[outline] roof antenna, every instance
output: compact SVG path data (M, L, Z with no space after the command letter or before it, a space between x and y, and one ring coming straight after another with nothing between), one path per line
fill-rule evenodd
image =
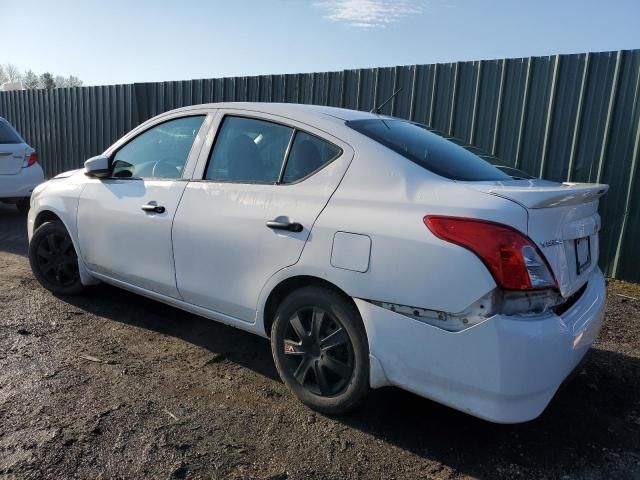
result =
M402 89L402 87L400 87L386 100L380 105L378 107L374 107L369 113L372 113L379 114L381 109L399 93Z

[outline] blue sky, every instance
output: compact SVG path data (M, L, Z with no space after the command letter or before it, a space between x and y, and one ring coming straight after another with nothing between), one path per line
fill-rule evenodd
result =
M193 0L57 0L0 0L0 17L3 25L0 47L0 63L12 62L20 68L63 75L76 75L89 85L263 74L305 72L394 65L640 48L640 0L484 0L262 0L199 1Z

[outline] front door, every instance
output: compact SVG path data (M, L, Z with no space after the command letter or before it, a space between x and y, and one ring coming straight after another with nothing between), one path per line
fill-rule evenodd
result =
M153 126L136 136L112 155L112 177L105 179L95 179L88 182L80 197L77 220L80 254L90 270L101 275L168 296L179 298L176 286L171 235L172 223L187 182L183 177L183 172L191 151L194 140L200 129L204 119L203 114L172 119Z
M227 111L222 113L211 153L203 151L200 162L207 162L200 179L189 183L183 195L173 228L173 236L178 288L185 301L250 323L254 320L258 296L269 278L279 270L297 263L313 224L342 178L352 158L352 150L337 139L299 128L293 123L266 116L249 117Z

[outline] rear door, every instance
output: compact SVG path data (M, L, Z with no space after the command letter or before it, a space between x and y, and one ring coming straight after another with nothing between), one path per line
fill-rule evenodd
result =
M171 236L171 227L181 197L187 184L186 177L191 158L194 163L202 143L198 134L205 118L204 114L183 115L171 117L151 126L120 147L110 156L112 164L112 174L110 178L89 180L80 197L77 218L80 253L90 270L103 276L172 297L180 298L176 287Z
M207 141L211 148L203 148L194 179L185 190L174 223L173 238L178 289L185 301L248 322L254 321L258 295L268 279L279 270L297 262L314 223L340 182L353 156L352 148L340 140L306 125L272 115L226 110L219 112Z
M6 121L0 119L0 175L16 175L21 171L25 158L27 147L23 140Z

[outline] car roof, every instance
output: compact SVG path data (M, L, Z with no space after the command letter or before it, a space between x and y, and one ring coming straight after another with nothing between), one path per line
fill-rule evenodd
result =
M194 105L174 110L175 112L206 108L217 109L236 109L266 113L303 120L303 119L312 117L318 120L328 119L325 117L331 117L338 120L345 121L375 118L380 118L381 115L360 111L336 107L317 105L286 103L250 102L222 102L218 103L214 103Z

